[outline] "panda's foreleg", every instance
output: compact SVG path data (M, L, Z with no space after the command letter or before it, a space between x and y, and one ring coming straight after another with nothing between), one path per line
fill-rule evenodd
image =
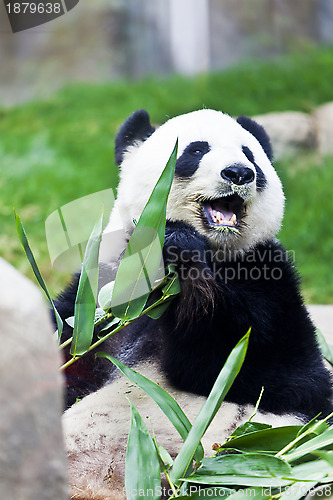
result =
M181 307L177 307L177 316L180 321L190 319L197 320L204 315L210 316L215 303L221 292L214 277L212 271L212 250L207 238L196 231L191 225L180 221L175 222L167 221L163 254L165 264L171 264L175 265L181 286L181 294L174 302Z
M161 355L163 368L169 381L179 389L207 396L223 364L231 350L239 339L234 341L234 337L227 339L227 345L223 351L227 354L215 362L216 348L216 339L211 333L215 308L221 306L225 311L225 304L221 304L221 290L213 276L211 264L211 250L208 240L200 234L191 226L182 222L173 222L167 221L164 254L165 263L175 265L180 283L181 292L173 301L161 319L161 325L164 336L163 349ZM207 375L213 369L214 374ZM218 363L218 370L214 369Z
M181 284L190 280L192 287L200 289L200 301L205 303L205 291L209 296L211 287L218 287L213 277L211 265L212 255L212 251L207 238L199 233L189 224L182 222L173 222L167 221L165 235L163 254L165 264L171 264L175 265Z
M190 225L186 223L177 221L175 222L167 221L166 225L164 246L163 251L164 257L167 263L183 264L187 263L200 262L208 264L207 260L208 252L210 246L207 238L199 233Z

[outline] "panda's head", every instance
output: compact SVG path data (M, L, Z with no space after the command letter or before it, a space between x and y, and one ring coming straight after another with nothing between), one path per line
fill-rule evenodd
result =
M272 155L270 140L262 127L249 118L243 116L235 120L229 116L217 111L204 109L173 118L155 130L150 123L147 111L141 110L134 112L121 127L116 138L116 161L121 167L121 177L115 211L121 219L128 234L133 228L133 220L138 218L171 153L177 139L179 144L175 175L167 207L167 219L174 221L184 221L190 224L200 233L206 236L215 247L226 247L232 251L246 250L273 237L280 227L283 214L284 198L281 183L271 163Z

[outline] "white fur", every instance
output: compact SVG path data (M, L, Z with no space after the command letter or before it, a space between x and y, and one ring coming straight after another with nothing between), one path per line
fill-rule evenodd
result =
M124 488L125 456L130 417L130 409L128 399L133 403L145 421L149 431L151 422L158 441L174 458L182 446L182 440L160 408L142 391L122 376L111 384L86 397L66 411L63 417L63 427L69 464L69 478L71 498L83 500L125 500ZM249 419L255 410L251 405L242 406L224 402L202 440L206 456L213 455L212 445L217 442L222 444L237 426ZM153 364L141 363L136 370L166 389L177 401L192 423L205 401L205 398L179 391L170 386L163 375ZM269 413L265 414L258 412L253 420L268 423L275 426L301 424L297 418L289 415L277 416Z
M214 246L221 247L225 245L229 250L242 251L252 248L258 243L274 237L279 230L283 216L284 198L281 183L273 167L256 138L229 116L217 111L204 109L170 119L153 133L146 141L130 147L125 154L121 169L121 175L117 199L102 241L100 259L105 262L113 261L119 254L119 250L124 248L128 237L134 229L133 219L138 219L171 153L177 138L179 142L178 158L188 144L194 141L207 141L211 149L202 159L199 167L193 176L186 180L175 177L169 198L166 216L173 221L180 220L190 223L201 233L209 237ZM242 228L239 235L217 231L211 232L204 227L198 212L198 198L215 198L226 195L232 192L237 193L247 201L246 227ZM255 182L242 186L231 186L220 176L221 170L234 163L241 162L255 172L255 168L242 151L242 146L247 146L252 152L256 162L262 170L267 180L267 185L261 193L255 190Z

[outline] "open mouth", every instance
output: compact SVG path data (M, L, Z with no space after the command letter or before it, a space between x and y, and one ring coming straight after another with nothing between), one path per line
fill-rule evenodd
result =
M245 210L244 200L237 194L233 194L231 195L212 200L207 200L202 203L203 210L209 225L215 228L237 228L241 219L244 214Z

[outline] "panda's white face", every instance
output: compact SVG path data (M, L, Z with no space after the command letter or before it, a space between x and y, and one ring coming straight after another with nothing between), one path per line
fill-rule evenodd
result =
M224 247L234 251L243 251L253 247L257 244L275 236L280 227L283 214L284 198L281 183L267 155L256 137L228 115L212 110L200 110L171 119L155 131L145 140L133 140L123 153L121 165L121 177L115 209L108 230L120 225L119 217L128 233L133 229L133 219L138 219L150 194L164 167L178 138L178 157L175 176L167 207L167 218L173 221L180 220L191 224L200 233L207 237L216 248Z

